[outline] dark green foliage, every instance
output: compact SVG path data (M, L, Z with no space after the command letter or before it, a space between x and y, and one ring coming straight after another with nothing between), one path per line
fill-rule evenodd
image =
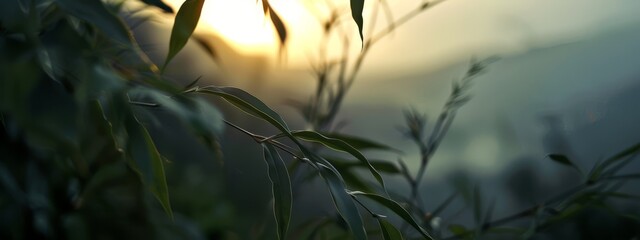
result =
M362 240L367 238L363 222L358 210L349 193L348 193L344 184L344 180L340 178L339 174L335 171L323 165L319 165L319 170L321 175L325 180L329 188L332 197L338 211L349 227L353 235L354 239Z
M355 148L343 141L338 139L329 138L319 133L311 131L292 131L293 136L302 140L319 143L325 146L334 150L348 153L357 158L364 165L365 165L383 188L385 187L383 178L378 172L371 164L367 158Z
M355 197L362 195L384 206L388 209L392 211L413 227L426 239L433 239L418 223L401 205L394 201L385 197L375 194L366 193L362 192L355 191L349 193Z
M274 214L276 218L276 222L278 227L278 235L279 239L286 239L287 231L289 225L291 216L292 200L291 184L286 166L275 148L271 145L267 144L263 144L264 157L268 167L269 176L271 180L273 188Z
M575 169L579 172L582 173L582 172L579 167L574 164L569 158L561 154L549 154L548 157L552 160L556 162L564 165L569 166Z
M448 131L459 108L470 100L468 92L472 80L482 73L493 59L472 62L464 76L453 84L450 96L433 125L427 125L427 116L415 110L405 112L406 134L418 147L420 155L418 173L411 173L404 161L370 160L364 151L372 150L401 153L380 142L339 133L334 122L344 97L353 83L370 46L393 29L432 5L425 3L380 34L364 39L363 0L350 0L351 15L358 28L364 48L350 69L348 58L319 68L318 92L301 110L313 130L292 130L278 113L259 99L236 87L198 86L198 78L186 86L178 86L167 80L140 49L130 30L118 14L122 3L96 0L69 0L27 1L17 0L0 2L0 187L0 239L186 239L209 238L232 238L231 224L241 221L216 218L233 216L233 212L211 193L197 193L187 184L172 188L171 171L185 166L169 162L190 160L165 158L153 128L162 128L164 112L181 124L211 152L218 151L221 133L225 124L249 137L261 146L271 187L272 211L275 220L274 235L281 239L304 237L310 238L365 239L376 237L387 239L411 238L411 233L391 219L376 213L369 203L394 213L404 225L413 229L421 239L444 238L442 232L432 223L461 195L472 208L475 228L449 223L442 228L449 229L451 239L472 239L502 234L525 239L549 232L568 222L580 222L580 217L591 211L605 211L614 221L632 226L638 226L638 213L618 211L610 200L638 201L639 196L623 190L624 181L640 179L639 173L620 173L640 151L640 145L634 145L595 165L581 184L549 198L544 202L503 218L493 219L495 199L487 204L478 187L473 192L470 184L463 184L432 211L428 211L418 197L427 165ZM298 166L308 166L306 176L322 178L335 207L329 216L292 229L296 213L292 211L297 182L289 177L304 171ZM186 0L178 11L163 69L185 46L195 30L204 4L204 0ZM222 114L203 95L222 98L238 109L267 123L278 131L273 136L261 136L223 119ZM282 46L286 45L287 35L285 24L266 0L262 0L262 8L274 26ZM388 191L381 173L405 178L411 190L408 195ZM579 169L571 159L561 154L550 154L550 160ZM141 0L168 13L174 11L161 0ZM269 224L264 224L255 231L255 238L268 238ZM329 82L328 74L333 67L341 69L336 82ZM325 24L328 35L339 21L335 15ZM502 226L519 219L528 219L528 225ZM203 220L193 224L189 218L196 216ZM176 211L172 204L179 205L182 211ZM189 196L172 194L174 190Z
M0 214L3 219L15 219L1 222L1 239L61 238L86 239L101 235L122 238L156 236L157 225L172 221L173 215L165 172L166 161L160 154L144 121L152 116L145 109L162 107L188 125L195 134L213 143L221 130L221 116L216 109L196 96L175 96L182 90L158 76L156 69L139 50L127 27L114 12L117 8L97 0L85 1L61 0L57 1L33 1L25 8L18 7L21 1L4 1L0 7L4 12L17 14L3 16L0 38L0 62L1 86L0 115L2 119L0 153L3 188ZM161 219L155 219L161 209L166 213Z
M379 217L377 220L380 226L382 232L383 238L383 239L388 240L402 240L404 239L400 231L394 226L383 218Z
M364 27L363 12L365 0L350 0L350 4L352 17L356 24L357 24L360 37L362 41L364 41L363 30Z

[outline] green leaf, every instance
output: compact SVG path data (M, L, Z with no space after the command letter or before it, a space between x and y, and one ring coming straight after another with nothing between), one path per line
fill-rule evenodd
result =
M199 89L197 92L214 95L221 97L238 108L251 115L264 120L268 122L277 128L290 138L293 138L287 125L280 115L270 108L264 103L257 98L246 92L240 89L231 87L223 87L208 86Z
M166 13L174 13L174 10L162 0L141 0L145 3L149 5L157 7L161 9Z
M319 133L312 131L293 131L292 135L300 139L307 141L313 142L320 143L332 149L348 153L352 155L366 165L371 173L386 191L386 188L382 177L365 156L352 146L341 140L327 137Z
M363 191L372 192L375 190L356 173L347 169L342 170L338 167L335 168L338 168L345 183L351 189L355 189Z
M287 230L290 222L292 203L292 197L291 184L286 165L274 147L269 144L262 144L263 148L264 158L268 167L268 175L272 183L272 192L274 200L273 205L274 213L278 230L278 239L286 239Z
M569 166L575 169L579 172L582 173L582 170L570 160L567 156L560 154L549 154L548 157L555 162L559 163L563 165Z
M162 69L165 69L167 65L171 60L187 43L194 31L198 23L204 2L204 0L186 0L181 6L175 18L175 21L171 33L169 51Z
M367 237L363 222L354 201L346 190L343 182L339 174L334 170L322 164L317 164L321 175L325 180L329 188L333 200L338 212L348 225L355 238L359 240L367 239Z
M155 145L147 129L132 116L126 122L129 136L129 140L127 149L132 161L130 161L130 165L138 174L145 185L149 187L154 196L155 196L171 219L173 219L173 214L170 204L168 188L162 158Z
M366 150L381 150L390 151L398 153L402 153L402 151L380 143L363 138L355 136L338 133L322 133L324 136L341 140L347 143L353 147L361 151Z
M638 143L626 149L607 159L602 163L601 168L603 170L604 170L608 167L622 160L626 157L637 153L640 152L640 143Z
M552 160L558 163L569 166L572 166L573 164L565 155L557 154L549 154L548 157Z
M188 98L180 95L170 96L166 95L162 92L147 88L139 87L129 90L130 99L144 101L151 101L151 104L165 110L169 111L199 135L203 137L208 141L214 140L221 134L223 127L222 114L211 104L200 98Z
M401 173L401 170L395 163L384 160L375 160L369 159L369 161L374 168L380 172L392 174L397 174ZM325 157L332 165L336 166L336 168L348 169L356 167L368 167L360 162L355 162L333 157Z
M412 226L426 239L433 239L426 230L422 228L412 216L398 203L393 200L384 197L376 194L360 192L359 191L355 191L350 193L350 194L355 196L360 195L364 196L384 206L402 218L408 223Z
M402 240L404 239L402 235L398 229L390 223L383 218L377 217L379 218L376 218L380 226L382 232L383 238L383 239L388 240Z
M588 181L592 183L598 180L602 177L604 171L606 171L608 167L622 160L626 157L640 152L640 142L634 145L603 161L602 164L595 164L589 174ZM629 163L631 159L627 159L626 161L621 162L618 166L613 169L614 171L620 168Z
M56 0L59 6L64 10L74 16L84 20L94 25L104 32L104 34L112 38L121 43L128 45L132 45L133 42L133 38L130 31L123 22L122 20L107 9L101 0Z
M350 6L353 20L354 20L358 27L360 37L362 41L364 41L363 32L364 22L363 18L363 14L364 4L365 0L350 0Z

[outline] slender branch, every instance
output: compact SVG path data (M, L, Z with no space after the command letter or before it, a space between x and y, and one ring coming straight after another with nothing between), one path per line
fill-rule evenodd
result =
M267 137L252 133L224 119L224 123L245 134L251 137L254 141L258 143L262 143L266 141L272 144L276 147L286 152L292 156L296 159L302 160L304 158L294 153L295 150L288 146L280 142L273 139L268 139L268 137Z
M351 197L360 205L370 214L371 214L371 216L375 218L386 217L386 216L379 214L375 213L370 209L355 196L350 194Z
M447 0L440 0L438 1L421 3L419 7L409 12L390 24L383 30L379 32L370 38L371 44L375 43L394 31L394 29L406 23L424 11L446 1Z
M484 224L480 228L480 230L483 231L492 227L500 226L519 219L530 217L534 216L539 210L547 206L552 205L569 197L589 187L590 186L585 183L565 191L555 196L550 198L542 204L538 204L530 207L518 212L504 217ZM478 229L470 229L463 233L457 234L444 239L442 240L458 239L462 238L470 234L473 234Z
M152 103L144 102L129 100L129 103L135 105L146 107L159 107L160 105L156 103Z
M321 129L325 128L332 123L340 109L345 96L353 84L369 51L373 45L391 33L397 27L406 23L424 11L447 0L439 0L441 1L429 2L422 2L419 7L407 13L395 21L391 21L384 29L365 40L362 50L355 60L350 74L346 78L346 66L348 62L348 50L347 52L348 41L345 41L344 51L344 62L341 64L340 71L338 78L338 88L334 98L328 99L329 103L327 114L322 117L322 118L315 127ZM373 23L370 27L372 33L373 32L375 21L370 21ZM377 10L378 4L376 8L372 17L377 16Z

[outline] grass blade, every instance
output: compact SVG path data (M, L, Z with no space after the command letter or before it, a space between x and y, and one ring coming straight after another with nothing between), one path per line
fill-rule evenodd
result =
M560 154L549 154L548 157L555 162L563 165L571 167L575 169L581 174L583 173L581 169L570 160L567 156Z

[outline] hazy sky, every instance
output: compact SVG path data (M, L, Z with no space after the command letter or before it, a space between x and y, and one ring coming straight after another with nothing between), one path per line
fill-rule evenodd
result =
M592 0L448 0L412 20L375 46L366 61L359 81L352 90L343 110L347 118L360 123L352 126L352 131L358 135L376 128L375 134L365 135L376 139L401 138L393 127L402 122L400 110L412 105L435 115L446 97L451 79L465 69L439 69L475 56L500 55L506 59L493 65L490 71L473 90L474 99L461 113L459 118L449 139L463 139L462 143L444 145L433 168L441 170L448 168L460 159L469 159L464 164L494 171L498 160L510 160L512 156L496 156L507 148L518 148L503 144L497 136L502 122L512 124L522 137L521 150L535 156L545 156L539 145L545 128L540 122L540 116L572 111L581 117L583 112L600 111L599 104L585 104L585 99L603 99L635 81L637 70L636 46L630 46L640 35L618 36L622 32L636 32L640 23L640 0L596 1ZM202 19L208 22L201 28L210 28L234 42L240 52L259 54L277 58L277 41L268 21L263 20L261 7L253 0L207 0ZM271 0L275 8L288 24L290 32L287 67L309 69L309 60L317 56L321 27L307 10L325 1L319 0ZM278 78L279 83L270 82L259 96L289 96L289 94L273 94L274 89L283 89L306 98L310 85L296 76L289 79ZM388 0L394 15L397 19L421 2L413 0ZM331 0L337 5L348 6L348 0ZM353 37L357 39L356 26L351 24ZM358 41L353 41L355 54L359 51ZM566 47L547 48L573 42ZM630 106L616 106L623 110ZM180 0L170 0L179 5ZM378 23L386 23L382 17Z
M434 67L448 63L453 58L467 58L471 55L507 54L524 51L531 48L587 38L593 34L635 23L640 23L640 15L636 14L640 6L640 1L632 0L599 1L593 0L447 0L442 4L426 11L407 24L397 29L395 33L376 46L368 62L372 68L381 70L402 68L409 70L428 63ZM277 51L277 41L269 22L264 20L261 15L262 9L254 0L210 0L205 3L202 19L206 24L231 41L243 52L264 53L275 56ZM314 0L271 0L273 6L285 20L289 29L289 54L291 66L308 67L308 60L317 55L317 45L320 41L321 25L317 23L315 16L322 15L326 1ZM387 0L396 19L419 5L421 1L411 0ZM329 0L336 6L346 8L350 2L346 0ZM179 6L182 0L170 0L175 6ZM356 27L352 25L352 33L356 35ZM377 23L385 24L384 18ZM370 5L374 2L370 0L366 2ZM316 13L311 15L310 8Z

